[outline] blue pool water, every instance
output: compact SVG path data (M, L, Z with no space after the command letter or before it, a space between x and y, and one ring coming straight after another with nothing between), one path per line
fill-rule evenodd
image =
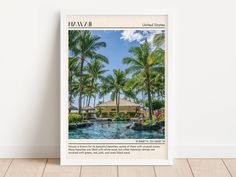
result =
M69 139L162 139L164 138L164 134L156 131L138 131L127 128L127 126L131 124L131 122L121 121L111 122L113 121L99 121L97 122L93 122L93 125L89 127L83 128L78 128L74 130L69 130Z

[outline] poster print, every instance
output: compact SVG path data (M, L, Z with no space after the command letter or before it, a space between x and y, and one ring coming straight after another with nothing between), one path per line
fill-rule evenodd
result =
M88 16L69 14L63 14L61 18L61 164L64 165L136 165L169 164L171 163L169 152L168 119L167 70L168 48L167 38L168 36L168 15L144 16Z

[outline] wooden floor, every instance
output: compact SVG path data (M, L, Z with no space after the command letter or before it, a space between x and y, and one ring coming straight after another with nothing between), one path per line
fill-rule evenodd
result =
M0 177L236 177L236 159L176 159L173 166L82 166L60 167L58 159L0 159Z

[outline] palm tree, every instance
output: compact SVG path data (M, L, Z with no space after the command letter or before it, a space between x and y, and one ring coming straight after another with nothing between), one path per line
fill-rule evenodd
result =
M94 94L93 97L95 97L96 93L95 91L97 87L94 86L98 86L97 83L98 80L101 80L105 77L103 76L106 71L107 73L107 70L104 70L105 66L106 65L104 65L100 62L97 60L93 60L92 62L88 64L85 68L85 70L91 79L91 83L89 88L90 96L88 101L88 105L90 105L90 101L92 96L92 92Z
M99 95L99 99L102 99L102 103L104 103L105 99L104 96L105 98L105 94L106 96L109 92L109 91L106 85L105 80L106 79L102 79L102 81L100 87L98 97Z
M124 93L124 88L126 80L126 76L125 72L119 69L117 70L113 70L113 75L109 75L103 79L104 84L104 88L105 86L107 91L108 89L110 93L111 91L111 100L116 100L116 110L117 116L119 113L120 95L123 91Z
M79 79L79 92L78 105L79 113L81 113L82 108L82 104L83 84L83 78L84 62L87 60L92 59L99 60L103 62L108 63L108 59L104 56L100 54L97 53L97 50L101 48L106 47L106 43L104 42L100 42L100 37L98 36L93 36L90 31L84 30L82 31L69 31L69 50L71 50L72 51L74 56L77 57L78 61Z
M68 65L69 69L68 77L69 91L69 103L71 106L74 94L74 90L77 89L73 86L75 86L76 78L76 74L77 64L78 66L77 58L73 56L70 56L70 52L69 55ZM76 30L69 30L68 32L69 38L68 43L69 51L73 51L76 45L75 41L76 41L80 33L80 31ZM69 111L70 113L70 110Z
M165 94L165 70L164 66L160 65L153 69L153 71L151 77L152 88L151 89L153 93L153 95L156 95L158 99L162 99L163 101Z
M124 90L129 92L125 94L127 95L126 96L131 98L135 100L136 102L140 102L136 96L137 95L139 94L137 93L141 93L142 97L141 102L144 106L145 101L144 98L144 94L143 94L146 90L145 84L145 80L144 73L142 72L138 73L137 73L136 77L132 77L129 79L127 79L124 89L126 89Z
M152 117L152 111L153 113L152 106L151 86L151 76L152 70L157 64L160 57L159 58L160 52L157 50L151 50L151 45L145 39L144 43L140 44L140 46L130 48L129 53L133 54L133 57L126 57L123 59L123 63L126 64L130 65L129 66L126 70L127 73L132 73L132 78L137 77L141 72L144 78L142 85L143 84L145 87L145 89L147 93L148 98L149 116L150 120Z
M69 104L70 105L72 105L73 99L75 95L75 89L74 85L75 87L76 78L74 72L75 72L76 64L77 60L76 62L76 58L69 58L69 70L68 77L69 91L68 89L69 93L68 97ZM69 113L71 112L70 107L69 105L69 108Z
M165 40L165 34L163 30L161 33L155 34L155 35L153 39L153 44L157 47L155 48L160 48L163 44L164 46Z
M94 102L93 107L95 108L96 101L97 95L99 92L101 87L99 83L95 83L94 86L93 90L94 88L94 94L93 99L94 97Z
M72 51L76 50L76 47L79 35L80 35L80 31L78 30L69 30L68 32L69 40L68 38L68 43L69 51Z

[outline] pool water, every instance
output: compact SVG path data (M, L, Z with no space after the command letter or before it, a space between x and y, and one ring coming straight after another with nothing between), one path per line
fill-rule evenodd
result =
M74 130L69 130L69 139L165 139L164 134L156 131L151 130L145 131L138 131L131 129L127 128L127 126L131 124L131 122L125 121L99 121L95 121L92 126L84 128L78 128Z

